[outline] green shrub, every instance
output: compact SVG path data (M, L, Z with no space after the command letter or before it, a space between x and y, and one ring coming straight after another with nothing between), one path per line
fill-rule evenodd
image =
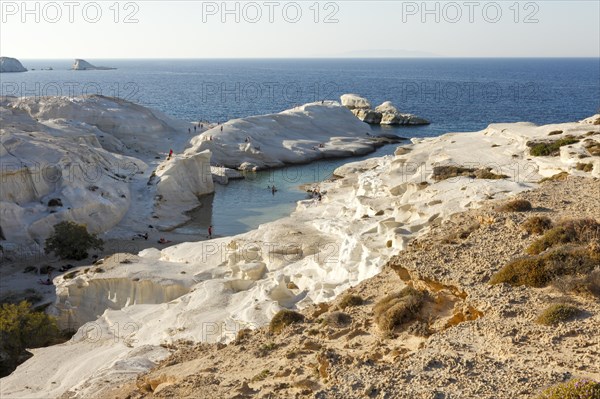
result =
M532 255L538 254L554 246L569 243L574 243L583 244L596 241L600 238L600 224L593 219L589 218L584 218L580 219L573 219L563 220L550 230L546 231L544 235L535 241L527 248L526 252Z
M478 169L447 165L448 166L437 166L433 168L433 173L432 178L437 181L440 181L456 177L464 177L484 179L503 179L509 176L497 174L491 172L492 168L482 168Z
M536 399L600 399L600 383L587 379L572 379L572 380L552 386L544 390Z
M54 227L54 232L50 237L46 239L45 246L45 253L53 252L62 259L82 260L88 257L87 251L91 249L98 249L102 250L103 241L88 232L85 226L68 221L58 223Z
M532 234L537 234L539 235L544 233L544 232L552 227L552 223L551 219L545 216L531 216L521 226L527 233Z
M543 325L552 326L568 321L576 317L581 314L581 310L574 306L566 304L553 304L547 308L537 317L536 322Z
M491 277L490 284L508 283L514 286L519 286L523 285L540 288L545 287L559 277L571 275L582 275L590 273L600 262L600 254L584 246L571 246L565 245L537 255L525 257L514 260L506 265Z
M286 309L283 309L276 314L271 321L269 328L272 333L278 334L287 326L296 323L300 323L304 321L304 316L297 312Z
M349 307L361 306L364 302L363 298L361 296L349 294L344 295L344 296L339 303L339 307L342 309Z
M567 145L574 144L580 141L572 136L567 136L565 137L554 141L548 142L528 142L527 145L530 149L530 154L533 156L554 156L558 155L560 151L560 147Z
M18 304L23 301L27 301L29 303L34 304L42 300L43 296L34 289L28 288L23 291L16 291L9 290L5 292L1 292L0 299L0 303Z
M30 303L23 301L18 304L3 304L0 308L0 351L6 353L9 357L4 361L0 361L0 377L7 375L14 370L27 354L26 348L35 348L57 343L61 341L61 334L54 319L42 312L37 312L32 309Z
M424 303L426 297L426 293L415 289L411 287L406 287L398 292L385 297L376 304L373 309L375 316L375 321L378 326L383 332L390 333L397 327L412 321L416 319L421 308Z
M506 203L497 209L501 212L524 212L529 211L533 208L529 201L520 199L516 199Z
M559 135L563 133L563 131L561 130L555 130L557 131L552 131L548 133L548 136Z

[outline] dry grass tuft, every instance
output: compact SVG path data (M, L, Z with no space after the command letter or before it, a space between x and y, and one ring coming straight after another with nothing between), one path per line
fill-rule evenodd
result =
M245 328L240 330L239 330L236 335L236 340L237 342L241 342L246 340L250 338L252 334L252 330L247 328Z
M364 302L364 300L361 296L349 294L345 294L342 298L338 305L341 309L347 309L345 308L350 307L361 306Z
M342 328L347 326L352 323L352 317L346 313L340 312L332 312L327 314L323 318L323 323L328 326L336 328Z
M521 199L516 199L506 203L498 208L498 211L503 212L524 212L529 211L533 208L529 201Z
M550 181L564 181L568 179L569 173L564 171L559 173L558 173L549 177L542 178L539 182L540 183L542 183Z
M251 380L251 382L257 382L262 381L269 377L271 374L271 373L268 369L264 369L259 373L254 376Z
M592 172L592 171L594 167L593 163L582 163L578 162L576 165L576 170L587 172Z
M556 226L549 230L541 237L535 241L527 248L526 252L531 255L536 255L554 246L564 244L573 243L577 243L581 244L598 242L600 238L600 224L593 219L589 218L571 219L560 221Z
M588 139L588 140L585 145L586 150L593 156L600 156L600 142L598 142L594 140Z
M552 283L554 287L564 294L574 293L579 295L597 297L595 298L600 298L600 268L598 268L588 274L580 276L564 276L557 279Z
M529 234L535 234L539 235L542 234L553 226L551 219L545 216L531 216L523 223L521 227Z
M600 383L592 380L584 379L573 379L573 380L555 385L544 390L536 399L596 399L600 398Z
M303 315L297 312L286 309L283 309L276 314L273 318L270 323L269 328L272 333L279 334L283 329L289 325L302 322L306 319Z
M398 292L385 297L376 304L373 309L375 316L375 321L382 332L391 333L395 328L403 325L416 319L421 308L427 296L425 292L417 290L411 287L406 287Z
M519 286L524 285L539 288L545 287L561 276L572 276L590 274L600 262L600 254L591 250L585 246L578 246L565 245L545 252L539 255L520 258L512 261L505 266L490 278L490 284L508 283L514 286Z
M465 228L450 234L446 236L442 239L442 243L447 244L456 244L462 240L467 238L475 231L480 228L480 224L476 222Z
M526 252L532 256L528 256L513 260L491 277L490 284L508 283L515 286L525 285L539 288L544 287L556 281L566 281L563 276L573 276L578 277L590 275L600 263L600 224L591 218L562 220L554 227L548 230L528 247ZM591 292L596 292L598 283L595 273L588 288Z
M581 314L581 310L578 308L568 304L561 303L557 304L554 304L545 309L536 319L537 323L548 326L555 326L559 324L570 320L576 317Z

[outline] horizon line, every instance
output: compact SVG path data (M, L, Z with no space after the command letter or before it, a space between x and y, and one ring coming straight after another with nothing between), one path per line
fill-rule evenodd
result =
M328 59L332 60L355 59L581 59L585 58L590 59L600 59L600 55L584 55L580 56L405 56L407 57L397 56L351 57L337 56L333 57L321 56L291 57L279 57L275 56L255 57L160 57L156 58L152 57L102 57L44 58L10 57L20 60L73 60L80 59L84 60L88 59L101 60L270 60L274 59L287 60L299 60ZM10 56L1 56L5 58Z

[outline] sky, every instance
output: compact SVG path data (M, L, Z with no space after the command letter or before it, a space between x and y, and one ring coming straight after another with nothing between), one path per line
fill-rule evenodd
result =
M600 1L586 1L555 0L533 1L359 1L355 0L339 1L176 1L12 1L0 0L0 55L24 59L45 59L186 58L358 57L399 56L486 57L600 57Z

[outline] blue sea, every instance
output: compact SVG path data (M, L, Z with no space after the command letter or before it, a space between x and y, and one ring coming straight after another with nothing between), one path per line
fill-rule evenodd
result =
M403 112L413 113L432 121L431 126L384 128L389 132L406 137L436 136L447 132L478 131L491 123L525 121L541 124L580 120L600 111L600 58L560 59L452 59L430 58L425 59L321 59L165 60L86 60L97 66L110 66L118 69L99 71L69 71L72 60L20 60L30 72L0 75L1 94L22 96L101 94L118 97L151 107L183 120L221 122L234 118L281 111L306 102L337 99L344 93L356 93L369 99L374 106L390 100ZM299 185L327 178L334 168L351 160L327 160L253 175L245 181L231 182L227 188L218 186L215 194L204 200L205 206L194 213L193 221L179 231L190 234L205 232L208 224L214 224L216 234L227 235L246 231L260 224L289 214L298 200L306 196L298 189ZM385 146L369 157L393 153L395 146ZM265 187L275 183L279 190L274 197Z
M30 72L1 75L1 95L75 95L96 93L119 97L158 109L175 117L187 120L205 120L219 122L234 118L281 111L298 104L325 99L338 99L343 93L356 93L368 98L374 106L390 99L401 111L413 113L432 121L432 125L414 130L417 135L437 135L444 132L479 130L494 122L530 121L539 124L577 120L594 114L600 107L600 58L560 59L457 59L429 58L425 59L278 59L196 60L87 60L95 65L117 67L109 71L69 71L72 60L20 60ZM52 71L39 69L53 67Z

